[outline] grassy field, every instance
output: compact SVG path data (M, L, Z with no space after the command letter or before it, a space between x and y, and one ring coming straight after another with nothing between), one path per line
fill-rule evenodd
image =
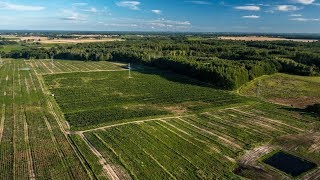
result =
M96 126L107 125L124 120L150 117L166 115L171 115L169 116L191 113L208 108L233 104L242 102L246 99L228 92L216 90L201 83L172 73L149 68L145 68L131 72L132 78L128 78L128 70L79 73L73 73L49 75L45 75L44 78L50 90L54 95L56 100L70 125L72 129L92 128Z
M0 91L0 179L240 179L244 177L254 179L284 179L290 177L263 164L260 158L274 151L282 150L303 158L320 165L320 122L318 118L292 108L243 97L231 92L217 90L197 81L168 72L137 66L131 73L132 78L128 77L128 70L122 68L123 64L104 62L55 61L53 65L47 60L14 60L6 59L0 69ZM282 83L291 81L308 90L305 95L315 96L318 91L310 91L317 87L318 79L277 74L273 77L284 79ZM320 179L320 168L302 175L304 179Z
M262 98L263 98L269 101L277 103L301 108L314 103L320 103L320 77L311 77L299 76L283 74L274 74L276 75L264 76L253 81L245 85L239 90L240 94Z

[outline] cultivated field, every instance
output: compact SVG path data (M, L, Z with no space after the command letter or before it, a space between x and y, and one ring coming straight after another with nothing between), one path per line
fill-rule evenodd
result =
M241 176L249 178L268 178L281 179L290 177L261 163L259 159L266 154L279 149L284 150L320 165L320 122L317 118L286 107L266 103L229 92L214 89L207 85L180 75L141 66L133 66L130 79L128 69L121 68L125 65L106 62L85 62L57 60L52 64L50 60L12 60L6 59L0 69L0 82L6 86L0 86L0 121L0 179L241 179ZM316 179L320 177L320 168L303 175L300 179Z
M257 36L225 36L221 36L217 38L223 40L228 40L245 41L286 41L303 42L315 42L319 40L299 39L293 39L281 38L275 37Z
M78 155L74 150L66 136L61 130L54 111L47 105L49 105L43 92L43 86L38 79L39 77L32 71L24 70L29 67L24 60L4 60L4 65L0 67L0 79L1 83L0 90L0 101L1 105L0 116L1 120L0 127L0 179L76 179L89 178L86 168L82 164L82 160L79 159Z
M4 38L10 39L16 41L17 41L38 42L44 44L57 44L76 43L83 43L102 42L120 41L124 41L120 38L108 37L97 38L89 37L84 37L64 38L56 38L52 39L47 37L33 36L27 36L23 37L17 36L1 36Z
M123 179L126 177L146 179L150 178L155 179L235 179L240 178L232 172L239 165L243 165L239 162L247 162L248 158L244 160L240 157L249 150L266 144L271 150L279 147L272 145L271 140L280 137L290 137L308 132L313 131L313 125L315 121L310 118L302 118L293 113L289 113L279 108L275 108L269 107L268 111L264 111L266 106L256 104L252 106L244 106L207 111L196 115L191 115L169 118L162 118L126 124L119 124L95 130L79 131L80 135L73 135L84 140L100 153L100 158L109 164L108 171L111 177ZM275 178L286 177L267 168L266 173ZM313 157L315 154L304 152L304 156L314 161ZM80 150L84 152L90 152L90 148ZM254 158L253 154L249 154L249 159ZM268 151L259 155L264 156ZM315 161L319 163L319 157Z
M239 91L242 95L253 96L266 99L271 102L282 104L295 107L303 108L307 105L311 105L316 103L320 103L320 77L308 77L291 75L283 74L274 74L276 75L264 76L259 78L243 86Z
M194 80L181 76L167 72L145 67L137 69L131 73L132 78L129 78L129 74L128 70L116 70L97 72L86 72L49 75L45 75L44 78L50 90L54 95L56 100L70 125L72 129L79 129L92 128L96 126L107 125L120 121L157 116L186 114L205 109L220 106L241 103L245 98L240 97L228 92L214 89Z
M123 68L127 65L125 64L119 63L101 62L103 61L97 62L85 62L81 61L59 60L27 60L28 64L35 70L37 74L45 75L46 74L58 74L62 73L83 72L89 72L110 71L117 71L126 70Z

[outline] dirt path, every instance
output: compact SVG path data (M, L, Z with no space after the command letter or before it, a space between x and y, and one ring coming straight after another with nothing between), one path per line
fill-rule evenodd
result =
M49 70L50 74L54 73L53 72L42 60L41 63L45 68Z
M249 124L244 120L240 118L238 118L242 120L240 124L240 122L234 122L230 120L224 119L222 117L215 115L212 114L208 112L204 112L206 113L202 113L202 114L213 117L213 118L221 120L221 121L229 124L230 126L238 128L243 128L241 129L249 133L253 133L250 131L253 131L255 133L260 134L264 136L272 138L271 137L271 136L266 133L260 131L259 128L261 126L254 126L251 124ZM232 114L228 114L230 115L233 117L235 117L231 115Z
M58 66L62 67L60 68L62 72L66 72L64 69L65 69L68 71L73 71L73 70L69 68L69 67L64 64L63 64L58 61L55 63L60 65ZM63 69L61 68L65 68Z
M28 150L27 154L28 164L29 176L30 180L35 180L35 173L33 165L32 155L31 152L31 148L29 140L28 123L27 125L26 118L24 121L24 137L26 138L24 138L27 148L27 152Z
M73 132L76 133L74 134L89 132L93 131L102 130L113 127L121 126L131 124L137 124L146 122L155 121L167 120L181 118L186 117L190 117L195 115L187 115L185 116L177 116L167 117L151 119L142 120L127 122L121 123L110 125L100 127L92 129L91 129L80 131ZM71 133L72 135L72 132L68 132Z
M224 142L229 145L238 149L243 149L240 145L226 138L216 134L212 132L205 129L199 127L186 121L181 118L178 118L182 121L199 130L211 135L216 137Z
M2 106L2 108L1 113L2 111L1 115L2 114L1 118L0 127L0 145L1 143L4 129L5 115L5 109L6 107L4 103Z
M286 126L299 131L301 132L305 132L306 131L300 128L296 127L295 127L291 125L275 120L261 116L251 113L242 111L238 109L234 108L228 108L228 109L244 114L249 115L254 117L258 117L258 118L262 119L278 124Z
M99 158L99 162L102 166L104 170L105 175L106 175L113 180L120 180L120 179L112 168L107 162L101 154L87 139L81 132L80 134L79 134L82 139L88 146L95 155Z

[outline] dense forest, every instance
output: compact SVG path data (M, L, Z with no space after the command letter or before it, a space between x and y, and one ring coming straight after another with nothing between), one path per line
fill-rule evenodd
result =
M257 77L268 74L279 72L308 76L319 75L320 63L320 42L312 42L308 43L287 41L262 42L254 41L239 41L219 40L215 38L198 38L182 35L175 35L173 36L128 36L125 41L121 42L91 43L68 45L59 45L49 48L30 47L26 46L18 50L13 50L9 52L0 52L2 57L15 58L26 58L47 59L53 57L56 59L62 59L92 61L117 61L137 63L171 70L177 73L186 75L210 83L219 88L232 90Z

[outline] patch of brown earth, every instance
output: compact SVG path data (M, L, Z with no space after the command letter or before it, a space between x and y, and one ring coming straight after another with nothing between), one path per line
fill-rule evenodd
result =
M283 105L289 106L297 108L304 108L309 105L314 105L312 104L320 103L320 97L297 97L295 98L272 98L268 99L270 102Z
M174 114L179 115L183 114L187 112L187 109L185 107L179 106L167 106L163 108L168 111L169 111Z
M264 145L266 146L261 146L249 151L238 160L238 166L234 171L234 173L243 177L251 179L274 179L275 177L264 170L264 168L260 165L258 160L263 156L273 151L273 147L272 147L268 145Z
M277 138L276 143L277 143L283 147L285 149L292 150L296 149L300 147L306 148L311 152L319 152L320 150L320 133L316 132L317 133L312 133L293 135L287 135Z

